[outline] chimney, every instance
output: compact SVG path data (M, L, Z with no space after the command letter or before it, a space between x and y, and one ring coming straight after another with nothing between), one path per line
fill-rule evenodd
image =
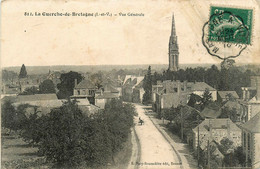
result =
M245 100L246 98L246 94L245 87L240 88L242 89L242 100Z
M246 99L249 100L250 98L250 90L247 89L246 92Z
M256 76L256 99L259 100L260 100L260 76Z
M74 82L74 87L76 87L77 83L77 79L75 79Z
M250 79L251 87L256 87L257 83L257 76L250 76Z
M175 81L177 82L177 92L178 96L180 96L181 90L181 85L180 80Z
M186 79L183 83L184 87L183 85L184 89L184 92L187 92L187 81Z

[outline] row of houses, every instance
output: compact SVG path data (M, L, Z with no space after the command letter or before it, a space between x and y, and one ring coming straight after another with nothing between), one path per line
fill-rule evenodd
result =
M75 80L75 85L73 95L71 98L79 100L80 99L86 99L90 102L88 103L95 105L100 108L103 109L105 105L109 100L122 98L124 101L128 102L132 102L141 103L144 92L143 85L143 81L144 77L142 76L126 75L125 79L121 80L120 78L116 79L107 78L99 85L102 87L98 88L90 79L85 79L79 83Z
M45 80L48 79L52 80L55 86L57 86L58 83L60 83L60 77L61 73L58 71L53 71L49 70L48 74L40 75L30 75L24 78L18 78L18 77L14 79L6 81L3 81L1 91L1 98L5 97L6 96L16 96L21 93L22 93L28 88L35 87L33 88L39 89L39 85ZM57 87L56 90L57 92Z
M246 156L247 166L251 163L254 168L260 167L260 155L259 151L260 133L260 125L259 121L260 115L260 76L251 76L251 86L247 87L242 87L243 95L240 99L235 91L218 91L204 82L157 81L157 84L152 86L152 102L154 111L158 112L162 112L167 109L181 105L187 110L182 116L183 119L188 118L187 116L194 117L191 112L198 112L197 113L203 121L190 131L185 131L185 138L188 143L192 144L193 149L197 150L198 143L203 151L208 147L208 140L210 145L219 145L222 139L227 138L234 142L234 147L242 146L244 152ZM207 107L200 112L194 109L187 105L190 98L191 94L195 94L201 97L206 89L211 93L213 101L220 103L221 107L217 108ZM224 156L216 149L221 159ZM228 115L231 112L233 112L232 116Z

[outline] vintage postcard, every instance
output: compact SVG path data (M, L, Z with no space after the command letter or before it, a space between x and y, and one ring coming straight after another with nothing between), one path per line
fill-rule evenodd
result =
M152 168L156 169L223 168L260 168L260 4L260 0L124 0L59 0L55 1L37 0L1 0L1 48L0 52L1 74L1 168L5 169L28 168L32 169L45 168L113 169L135 169Z

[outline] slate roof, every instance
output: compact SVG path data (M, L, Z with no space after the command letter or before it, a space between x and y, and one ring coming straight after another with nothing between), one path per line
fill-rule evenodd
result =
M108 92L104 92L103 94L95 97L95 99L107 99L118 98L118 96L112 93Z
M33 95L25 95L11 96L7 96L3 98L3 101L10 100L12 102L28 102L33 101L48 100L58 100L57 95L55 94L37 94Z
M228 102L227 100L221 108L222 108L222 109L226 107L230 109L230 110L234 109L238 110L243 109L242 105L237 101L232 101L228 100Z
M252 103L260 103L260 99L259 97L258 99L256 94L252 99L247 102Z
M260 133L260 112L257 114L252 118L244 124L242 125L242 129L243 128L253 133Z
M107 84L102 88L104 88L104 92L108 91L112 93L119 93L119 91L112 86L113 85Z
M96 93L101 93L102 91L105 92L118 93L120 92L112 86L113 85L107 84L105 86L96 91Z
M228 94L230 94L236 99L240 98L239 97L237 93L235 92L237 91L218 91L219 96L223 99L225 99L226 98Z
M228 118L223 118L221 119L206 119L192 130L195 132L197 132L197 128L199 127L200 131L203 130L205 131L206 129L208 132L209 127L209 123L210 125L211 123L212 129L226 129L229 123L230 129L232 131L241 131L241 129L234 123Z
M92 89L97 87L88 79L85 79L83 80L78 84L75 86L75 89Z
M187 85L187 87L191 87L191 91L205 91L206 88L210 90L208 91L216 91L216 89L215 89L206 83L204 82L188 82Z
M210 118L214 119L218 118L221 114L221 111L214 110L210 108L206 107L207 108L204 108L202 112L201 111L200 115L205 118Z
M143 81L144 77L145 76L140 76L126 75L125 79L123 83L123 86L129 86L133 88L135 87Z
M57 99L58 100L40 100L28 101L24 101L16 102L12 105L17 106L21 104L28 104L34 106L43 107L50 108L54 108L62 106L63 102L62 101Z

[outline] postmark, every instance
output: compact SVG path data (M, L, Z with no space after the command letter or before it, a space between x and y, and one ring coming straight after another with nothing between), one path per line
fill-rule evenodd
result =
M208 21L204 25L202 29L202 42L206 49L209 54L220 59L226 61L238 57L252 42L253 17L253 9L246 9L225 7L211 6L210 11L210 16Z

